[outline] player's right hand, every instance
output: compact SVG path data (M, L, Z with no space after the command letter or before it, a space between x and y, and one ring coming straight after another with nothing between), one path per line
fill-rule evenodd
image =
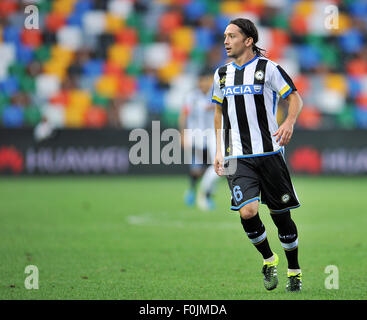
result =
M223 156L221 153L217 153L215 157L214 163L214 167L215 171L216 172L218 176L222 176L224 172L223 161L224 161Z

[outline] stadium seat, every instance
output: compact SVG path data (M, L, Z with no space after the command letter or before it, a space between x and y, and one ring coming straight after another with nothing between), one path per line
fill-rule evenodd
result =
M45 117L52 127L59 128L61 128L65 126L65 109L62 105L54 104L50 103L52 104L46 104L42 106L41 111L42 116Z
M329 3L322 1L293 0L288 2L263 0L240 1L180 0L144 1L116 0L97 1L93 0L75 0L35 1L39 10L40 30L24 28L24 4L14 0L0 0L0 18L5 21L0 28L0 88L4 103L0 103L2 114L9 104L27 98L32 107L24 109L21 125L35 126L38 118L35 108L39 108L40 114L47 110L59 126L83 127L88 125L86 112L95 107L104 109L108 115L116 99L127 99L131 106L135 103L147 113L166 119L173 123L184 97L183 90L175 85L181 77L195 77L203 66L214 69L228 60L223 45L223 33L230 20L238 16L245 15L256 23L261 35L257 44L267 50L267 57L279 63L292 77L307 106L311 106L310 121L305 121L305 128L311 129L331 125L346 127L363 125L363 121L357 121L355 109L364 110L365 98L361 93L367 90L367 63L364 56L366 31L367 2L362 0L334 2L343 6L338 15L338 28L325 28L325 8ZM69 109L71 91L88 92L89 100L78 107L75 101ZM106 117L106 121L98 122L110 126L111 117ZM316 122L314 110L320 111ZM18 113L10 107L10 115ZM145 121L152 120L144 116Z
M94 128L100 128L104 127L107 123L107 113L105 109L97 107L90 107L86 113L86 118L85 123L87 127Z
M24 121L24 115L23 111L21 107L12 105L12 106L7 107L3 110L2 115L3 119L2 120L4 127L9 128L18 128L22 126Z

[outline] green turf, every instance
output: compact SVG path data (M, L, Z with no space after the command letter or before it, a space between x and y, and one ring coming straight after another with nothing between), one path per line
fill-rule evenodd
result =
M220 181L216 194L217 209L210 213L188 208L183 205L183 195L188 182L185 177L123 177L119 178L1 178L0 183L0 258L0 299L367 299L367 245L365 241L367 183L366 178L332 178L294 177L294 184L303 206L293 211L293 217L298 226L300 261L303 272L303 292L297 294L285 293L287 263L273 224L264 205L260 207L260 215L266 227L271 247L280 257L278 272L280 278L277 290L268 292L263 288L261 270L262 260L243 232L238 215L229 211L229 192L224 178ZM24 284L26 276L24 270L27 265L36 265L39 270L39 290L26 290ZM336 265L339 271L339 290L326 289L324 282L328 275L324 271L327 265Z

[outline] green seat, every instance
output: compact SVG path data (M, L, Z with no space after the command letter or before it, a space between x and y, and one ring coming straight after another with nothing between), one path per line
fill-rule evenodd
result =
M21 91L28 93L34 93L35 91L35 79L27 75L24 75L19 78L19 83Z
M39 0L37 3L37 7L41 14L42 13L47 13L51 11L52 7L52 1L46 0Z
M8 71L10 75L13 75L19 78L20 77L24 76L26 72L25 67L23 64L19 63L14 63L16 64L13 64L8 67Z
M109 107L110 99L99 94L95 92L93 94L92 101L93 105L100 106L106 109Z
M42 116L39 108L35 106L30 106L24 109L24 113L25 123L29 126L33 127L37 125L41 120Z
M126 69L126 73L132 76L136 76L140 75L142 71L142 65L136 62L132 62L134 63L129 64L127 68Z
M130 27L133 27L138 29L143 27L142 25L142 21L141 17L138 13L134 12L133 12L127 17L126 21L126 25Z
M348 105L349 104L345 105L343 109L340 113L336 115L336 122L337 122L339 126L345 129L352 129L356 127L355 121L355 117L354 110L356 107L353 105L350 104Z
M155 38L155 32L151 30L147 30L146 28L139 27L138 30L139 40L140 44L145 45L145 44L149 44L153 42L154 42Z
M288 30L289 28L288 17L283 14L277 14L272 17L270 23L272 27L277 28Z
M35 53L35 59L41 62L44 62L49 60L51 56L51 54L49 46L43 45L36 49L34 55Z
M197 47L193 49L190 54L190 59L191 57L192 61L201 66L201 65L205 64L207 58L206 53L206 52L201 49Z
M179 112L175 110L165 109L162 116L162 121L164 125L164 126L172 128L178 128L178 124Z

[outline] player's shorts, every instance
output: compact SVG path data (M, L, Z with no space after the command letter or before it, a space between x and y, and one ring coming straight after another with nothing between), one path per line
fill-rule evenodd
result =
M275 213L279 213L299 207L300 205L297 195L293 186L287 166L281 152L272 155L244 158L237 158L226 160L225 166L231 165L236 166L234 173L226 176L229 187L231 191L231 210L237 211L246 204L256 200L258 200L267 205L270 210ZM229 163L234 160L236 163Z

